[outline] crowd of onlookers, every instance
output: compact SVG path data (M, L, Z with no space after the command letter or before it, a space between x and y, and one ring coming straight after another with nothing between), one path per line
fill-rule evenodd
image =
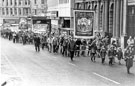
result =
M17 32L19 33L11 32L2 32L1 35L4 38L8 38L9 40L13 40L13 43L21 43L25 45L26 44L33 44L35 45L35 49L38 53L40 50L40 48L45 49L43 48L47 48L50 53L57 53L62 55L65 57L70 57L72 61L74 57L78 57L83 56L83 57L87 56L91 57L91 61L94 62L96 61L96 58L101 58L101 63L104 64L106 58L110 59L109 60L109 65L113 65L115 63L115 59L117 58L119 62L117 63L121 64L121 59L125 60L126 61L127 71L129 74L129 70L133 65L133 60L135 53L134 46L135 48L135 37L134 39L130 36L128 40L127 41L128 46L127 47L123 53L123 49L120 46L118 42L119 41L111 41L111 40L108 36L104 37L101 37L101 35L97 35L93 38L89 39L74 38L73 36L69 35L59 35L50 34L52 35L44 34L39 34L27 31L25 32Z

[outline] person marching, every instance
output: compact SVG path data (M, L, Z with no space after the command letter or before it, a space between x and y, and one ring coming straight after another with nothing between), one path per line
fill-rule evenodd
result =
M100 51L101 55L102 64L103 64L105 60L106 54L107 53L106 50L105 46L102 46Z
M72 37L69 45L70 55L71 61L73 61L75 49L75 42Z
M119 61L119 66L121 63L121 59L123 59L123 53L121 48L118 48L117 55L117 57Z
M131 46L128 46L126 49L125 53L124 53L126 64L127 69L127 73L130 74L130 69L133 65L133 61L134 55L133 57L134 53L133 50Z
M109 65L113 65L114 54L115 50L114 52L114 48L115 47L111 46L108 52L109 60Z
M39 53L40 49L40 38L37 34L34 38L34 41L36 53L38 51Z

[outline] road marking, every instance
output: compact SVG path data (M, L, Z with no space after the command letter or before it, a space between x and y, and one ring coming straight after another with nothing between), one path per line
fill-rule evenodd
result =
M112 82L116 84L121 84L118 82L113 80L103 76L94 72L93 73L93 74L98 76L102 78Z
M72 65L73 66L78 67L74 64L69 62L68 64Z

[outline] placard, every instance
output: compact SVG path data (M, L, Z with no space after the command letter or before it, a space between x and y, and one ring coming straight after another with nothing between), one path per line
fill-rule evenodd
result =
M74 13L74 37L77 38L88 38L86 39L90 38L93 38L93 33L94 19L94 11L89 11L79 10L75 10Z

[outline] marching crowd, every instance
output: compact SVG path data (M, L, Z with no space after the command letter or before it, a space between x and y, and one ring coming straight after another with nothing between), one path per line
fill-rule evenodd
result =
M19 33L11 32L4 32L0 35L4 38L8 38L9 40L13 40L13 43L22 43L23 45L28 44L34 44L36 52L38 52L40 51L40 47L43 49L47 48L50 53L57 53L62 55L65 57L70 57L70 58L72 62L74 57L78 57L83 56L83 57L88 56L90 57L92 62L95 62L96 60L96 58L101 58L101 63L103 64L105 63L105 59L108 58L109 60L109 62L108 62L110 66L114 64L115 63L115 59L117 58L119 62L119 64L121 64L121 60L124 59L126 63L127 71L127 73L130 73L130 69L133 65L133 59L135 56L135 37L134 39L130 36L128 40L127 41L128 46L126 48L124 52L123 49L121 49L118 42L117 41L113 41L111 42L109 37L108 36L104 37L102 37L99 35L98 35L91 39L81 39L75 38L72 36L67 35L63 35L57 36L53 34L52 35L44 34L39 34L31 32L17 32Z

